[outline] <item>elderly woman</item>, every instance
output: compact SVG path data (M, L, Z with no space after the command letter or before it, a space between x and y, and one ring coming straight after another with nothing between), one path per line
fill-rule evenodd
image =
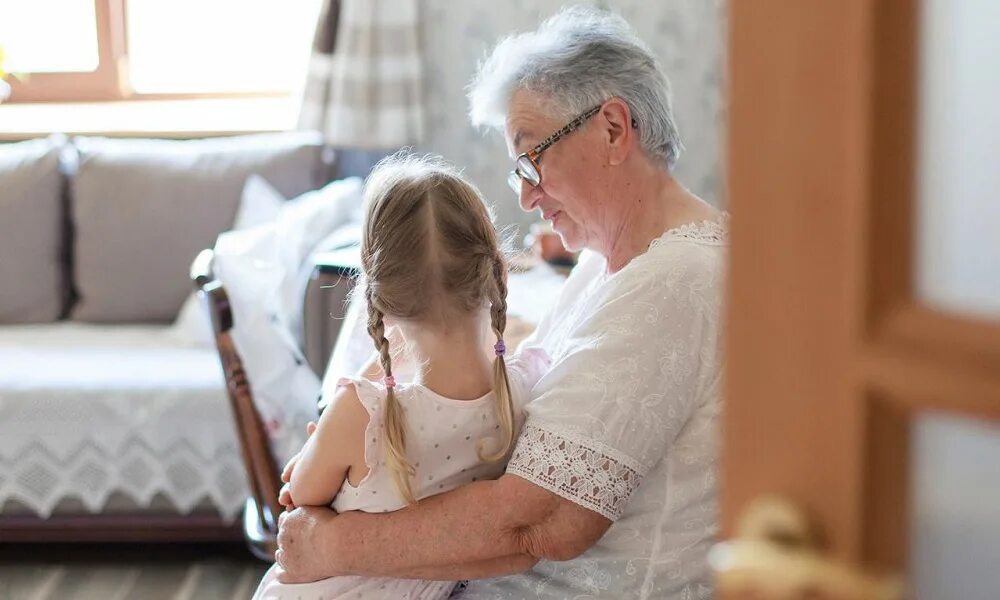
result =
M503 40L481 67L471 92L473 122L502 129L515 164L509 181L525 211L539 210L570 249L585 250L557 303L527 343L544 346L552 358L552 369L540 380L506 473L498 480L476 482L390 514L336 513L325 508L301 508L282 516L278 557L283 581L300 582L344 574L471 580L461 598L703 598L712 593L705 557L717 528L717 469L721 374L719 326L726 246L725 217L687 190L670 175L681 146L670 108L668 81L651 53L619 16L579 8L562 11L532 32Z

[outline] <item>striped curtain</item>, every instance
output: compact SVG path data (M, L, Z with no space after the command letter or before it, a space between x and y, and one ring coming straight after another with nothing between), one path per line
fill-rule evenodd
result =
M319 23L299 120L299 128L322 131L329 145L342 148L370 150L387 150L422 141L424 126L420 45L418 41L418 0L325 0Z

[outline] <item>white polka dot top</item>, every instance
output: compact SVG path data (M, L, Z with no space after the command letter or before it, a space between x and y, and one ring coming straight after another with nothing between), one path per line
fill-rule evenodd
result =
M396 395L403 409L406 427L407 456L417 472L411 486L417 499L444 492L474 481L499 477L504 471L507 459L493 463L481 461L476 452L480 438L487 440L484 447L486 453L496 452L500 443L500 428L497 418L493 392L474 400L457 400L444 397L419 384L399 384L395 387ZM395 487L391 471L385 464L383 433L383 411L386 393L383 385L362 379L342 378L337 385L355 385L359 399L371 416L366 431L365 461L370 471L355 488L346 479L331 506L338 511L390 512L405 507L405 502ZM550 359L541 348L528 348L507 358L507 369L515 411L517 433L523 423L523 409L530 400L532 388L548 368Z

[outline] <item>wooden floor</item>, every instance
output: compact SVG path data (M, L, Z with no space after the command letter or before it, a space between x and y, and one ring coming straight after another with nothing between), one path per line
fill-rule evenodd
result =
M229 544L165 545L121 544L86 545L80 544L0 544L0 600L132 600L180 600L197 599L248 600L268 565L254 559L242 545Z

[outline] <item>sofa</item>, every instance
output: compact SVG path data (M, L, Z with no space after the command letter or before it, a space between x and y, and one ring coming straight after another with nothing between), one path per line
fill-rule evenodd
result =
M194 257L232 226L249 176L263 176L285 199L294 197L332 180L333 155L315 132L297 132L185 141L58 136L0 145L0 541L69 540L239 539L238 518L248 491L216 349L178 336L174 321L193 289L187 273ZM305 295L317 319L326 320L333 309L313 287ZM326 357L310 357L310 364L321 367Z

